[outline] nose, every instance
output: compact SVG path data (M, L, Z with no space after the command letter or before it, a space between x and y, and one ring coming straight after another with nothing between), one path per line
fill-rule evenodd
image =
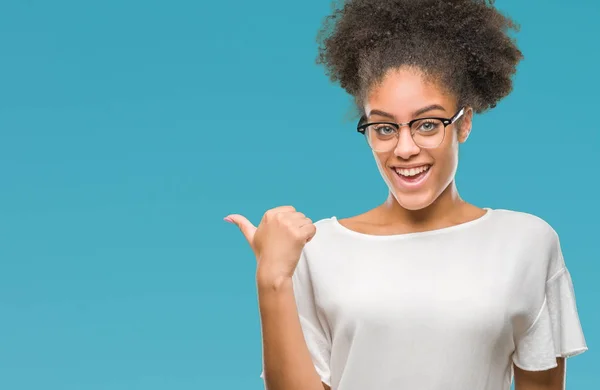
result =
M410 130L409 126L403 126L399 129L398 136L398 142L394 150L394 154L398 157L404 159L408 159L413 156L419 154L420 150L419 146L415 143Z

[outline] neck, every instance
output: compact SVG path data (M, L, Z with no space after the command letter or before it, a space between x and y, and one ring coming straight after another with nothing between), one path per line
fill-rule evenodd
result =
M454 180L452 181L437 199L430 205L425 208L417 210L409 210L404 208L399 204L391 192L385 203L381 206L386 215L390 218L390 223L396 223L409 225L417 227L429 227L434 228L438 225L444 225L447 221L456 219L458 215L462 215L465 208L470 206L459 196Z

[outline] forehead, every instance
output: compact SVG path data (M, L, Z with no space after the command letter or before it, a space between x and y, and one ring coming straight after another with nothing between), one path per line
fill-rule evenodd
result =
M398 117L405 117L411 113L423 107L433 104L438 104L450 108L454 102L453 96L444 89L437 80L430 77L426 77L423 73L416 69L406 67L388 71L380 81L369 92L365 101L365 111L367 114L373 109L379 109L393 114Z

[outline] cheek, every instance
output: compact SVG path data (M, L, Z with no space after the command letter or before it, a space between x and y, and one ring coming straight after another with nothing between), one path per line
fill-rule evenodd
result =
M389 153L384 154L380 154L373 152L372 153L378 169L381 175L385 181L388 185L392 185L392 184L388 175L390 174L390 170L386 168L388 160L393 157L393 155Z
M458 163L458 142L453 136L449 143L444 143L443 146L433 152L432 155L436 162L437 170L437 179L445 182L442 184L448 184L453 179L457 169Z
M383 154L378 154L372 151L374 159L379 170L382 174L384 173L386 164L388 158L389 157Z

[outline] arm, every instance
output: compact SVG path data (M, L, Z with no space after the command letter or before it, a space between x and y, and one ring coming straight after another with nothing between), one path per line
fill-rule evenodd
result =
M574 289L570 274L566 267L557 233L546 226L544 234L538 237L544 237L546 241L541 251L543 255L537 275L530 274L536 278L521 284L526 287L520 291L522 295L535 294L537 303L530 306L528 314L530 321L521 323L519 331L515 335L515 350L513 355L515 390L564 390L566 385L566 358L575 356L588 350L579 318ZM539 283L541 274L545 276L544 284ZM548 370L554 364L558 365ZM516 366L525 367L521 369Z
M514 365L515 383L515 390L565 390L565 380L566 364L564 358L557 358L558 366L549 370L543 371L526 371L515 366Z
M277 281L260 274L257 279L262 334L265 383L268 390L329 390L328 386L321 382L320 378L316 371L303 335L293 291L292 280L288 279Z

